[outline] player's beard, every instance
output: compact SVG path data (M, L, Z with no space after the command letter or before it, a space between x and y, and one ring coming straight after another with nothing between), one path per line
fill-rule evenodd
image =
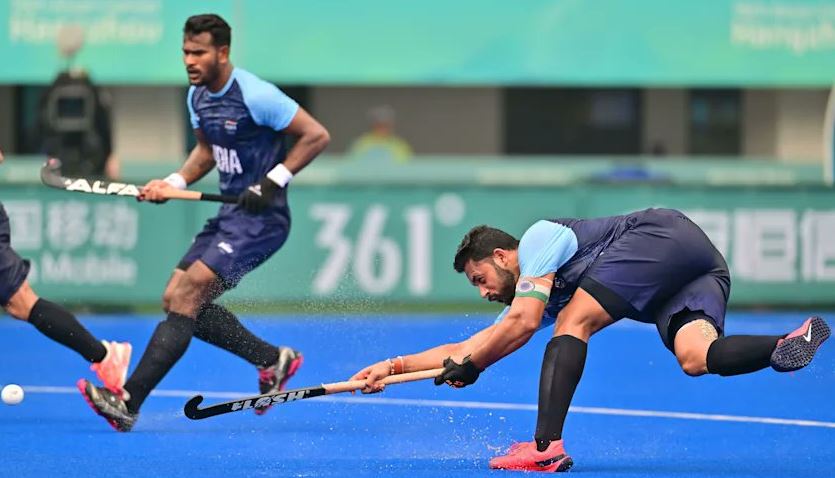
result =
M515 289L516 277L511 271L501 268L494 263L493 266L499 278L501 286L498 292L494 295L494 299L507 305L511 304L515 296Z
M213 83L219 78L220 74L220 66L219 62L215 57L215 62L211 65L205 68L202 73L194 84L196 86L209 86Z

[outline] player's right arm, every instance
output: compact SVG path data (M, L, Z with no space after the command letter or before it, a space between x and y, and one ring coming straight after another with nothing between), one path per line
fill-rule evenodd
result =
M158 203L166 202L166 191L170 189L184 189L189 185L199 180L215 167L215 162L210 145L206 141L200 129L194 129L197 143L180 169L164 179L155 179L150 181L143 187L142 194L138 199Z
M213 156L211 146L206 142L201 130L198 129L194 131L197 139L197 145L193 148L186 161L177 173L182 176L186 183L186 185L194 183L203 177L214 168L216 163Z
M391 374L392 368L396 368L398 373L411 372L434 369L443 367L443 360L452 356L455 360L460 361L475 350L491 336L497 325L493 324L474 334L461 342L444 344L418 353L402 356L402 362L400 357L381 361L364 368L352 376L350 380L366 380L366 385L362 393L374 393L382 391L386 386L377 382Z

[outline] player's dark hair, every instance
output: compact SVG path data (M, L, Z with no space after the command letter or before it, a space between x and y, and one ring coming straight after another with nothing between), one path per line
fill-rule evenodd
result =
M465 264L470 260L479 261L492 255L494 249L499 248L509 250L514 250L518 248L519 241L512 236L501 230L484 225L480 225L473 228L465 235L457 249L454 260L454 267L456 271L460 273L464 271Z
M198 35L205 32L210 33L212 37L212 45L216 47L227 46L231 46L231 28L223 18L215 14L202 14L189 17L186 22L183 31L185 35L190 36Z

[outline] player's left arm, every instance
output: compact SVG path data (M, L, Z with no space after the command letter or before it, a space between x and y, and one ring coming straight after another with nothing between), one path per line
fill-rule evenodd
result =
M445 382L454 387L461 387L474 383L484 369L523 346L539 328L549 299L556 271L574 255L578 248L577 237L571 229L561 224L548 221L539 221L528 229L520 240L518 254L520 277L517 281L514 298L507 313L497 325L493 333L459 364L451 357L444 361L445 370L441 377Z
M515 295L508 313L497 326L495 333L477 349L471 354L469 359L476 367L483 370L507 355L513 352L525 344L539 328L549 297L555 273L549 273L540 277L521 277L517 283Z
M290 123L284 131L298 138L293 148L289 151L283 164L291 173L295 175L305 167L326 148L330 141L330 135L326 128L322 125L305 110L300 107Z
M306 111L276 87L263 82L256 85L251 102L247 103L256 124L269 127L277 131L283 131L298 138L296 143L288 153L284 161L273 167L259 183L251 186L240 195L238 204L249 213L257 214L269 207L277 191L287 186L295 175L310 163L330 142L329 132Z
M555 273L549 273L540 277L521 277L517 283L515 296L507 313L496 326L492 334L459 363L452 357L447 358L443 363L445 370L436 383L444 382L457 389L474 383L484 369L523 346L539 328L549 296Z

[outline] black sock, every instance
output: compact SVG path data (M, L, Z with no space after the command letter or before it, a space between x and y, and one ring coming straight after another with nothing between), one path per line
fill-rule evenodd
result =
M750 373L769 367L771 355L777 343L783 336L757 336L739 335L719 338L710 345L707 354L707 367L709 373L724 376L729 376Z
M547 345L543 359L539 389L539 399L536 432L535 437L538 451L544 451L552 441L556 441L561 439L563 427L570 403L583 372L587 351L587 343L575 337L568 335L561 335L551 339Z
M274 364L278 361L279 349L257 337L244 327L233 313L218 304L208 304L202 309L197 318L194 335L198 339L221 348L240 357L258 367L266 367Z
M189 345L194 329L194 320L186 316L171 311L166 319L158 324L142 357L135 370L126 383L124 389L131 395L127 403L128 410L133 413L137 413L141 405L152 389L156 387L165 375L182 356Z
M39 299L32 308L28 321L47 337L70 348L78 353L91 363L98 362L104 359L107 351L103 344L93 336L85 327L80 324L74 315L61 306L44 299Z

